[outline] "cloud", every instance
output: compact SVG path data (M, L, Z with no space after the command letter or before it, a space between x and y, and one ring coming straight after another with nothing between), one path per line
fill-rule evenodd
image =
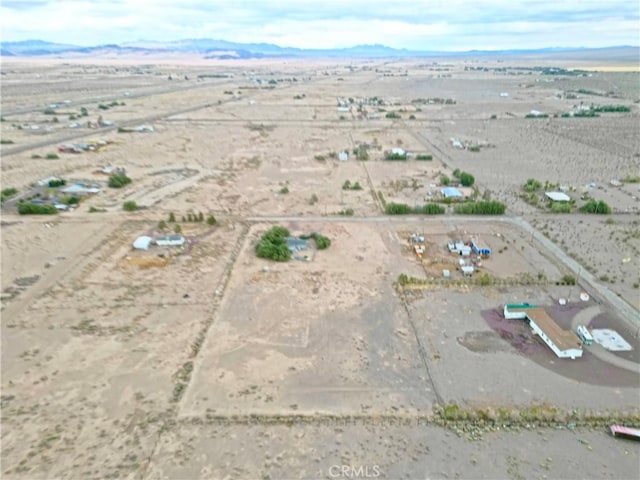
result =
M322 1L240 0L232 1L210 0L5 0L0 5L0 23L5 41L37 38L64 43L87 45L128 42L138 40L175 40L183 38L211 38L254 43L266 42L295 47L335 48L367 43L385 44L396 48L453 50L499 48L530 48L550 46L601 46L625 44L637 45L639 37L640 5L635 1L611 0L607 1L581 0L550 1L546 0L412 0L326 0Z

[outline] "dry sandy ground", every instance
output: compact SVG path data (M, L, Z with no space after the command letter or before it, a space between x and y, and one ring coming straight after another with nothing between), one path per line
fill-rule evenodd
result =
M561 295L574 301L578 291L552 285L445 288L438 284L410 295L406 307L393 285L400 273L422 279L456 263L444 250L447 239L477 235L496 252L481 268L496 278L514 279L541 274L553 282L568 272L515 227L455 219L392 223L380 218L379 191L387 200L421 204L442 174L457 168L474 173L480 192L508 201L510 215L522 215L638 309L638 183L608 188L607 181L639 172L637 73L597 72L591 77L550 78L534 73L465 70L466 66L504 67L495 60L423 62L216 62L105 60L99 64L78 57L67 62L3 62L2 138L16 142L2 145L2 185L26 194L32 181L57 174L70 181L107 181L94 170L103 165L125 166L134 183L121 190L106 189L76 210L53 218L17 217L11 201L2 206L2 470L4 478L333 478L336 465L366 466L380 478L636 478L639 444L612 439L603 428L486 433L482 441L471 441L424 422L439 401L471 408L485 405L516 407L547 402L562 408L637 410L639 372L612 367L587 351L583 362L559 361L524 330L498 323L495 310L508 301L530 301L551 307ZM596 181L589 194L614 206L613 223L580 214L553 216L518 199L519 187L530 177L580 187ZM318 231L333 239L329 250L313 251L313 260L274 264L256 258L253 249L258 236L272 225L267 216L296 217L282 222L295 233ZM576 100L631 105L631 114L605 114L595 119L523 119L531 109L560 114L577 102L555 96L577 88L617 92L619 98L591 97ZM174 211L189 243L182 253L156 249L144 255L130 250L135 236L152 233ZM336 97L383 97L386 111L403 111L401 120L368 120L336 111ZM117 125L153 124L155 132L142 134L69 127L68 116L86 106L92 121L100 114ZM59 144L95 138L115 141L103 151L44 160ZM638 349L636 333L606 304L594 323L615 327ZM397 147L434 156L432 162L385 162L382 151ZM338 162L331 154L366 143L374 146L368 162ZM428 247L424 264L418 263L405 242L412 230L426 234ZM179 221L197 211L218 216L216 227ZM484 145L478 153L453 149L451 137ZM412 98L455 98L456 105L411 104ZM410 424L351 425L354 414L370 422L402 419ZM575 305L557 316L566 328L581 310ZM126 199L148 208L134 213L121 212ZM256 414L282 420L246 425ZM48 104L65 102L53 116L42 114ZM342 190L345 180L362 184L362 191ZM337 212L350 208L357 218L338 220ZM97 105L115 100L126 103L103 111ZM638 355L618 356L637 367ZM105 213L87 213L90 206L106 209Z

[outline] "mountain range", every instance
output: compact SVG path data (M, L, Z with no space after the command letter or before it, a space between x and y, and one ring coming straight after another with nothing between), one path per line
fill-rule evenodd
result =
M0 42L0 56L44 56L49 55L58 56L72 54L100 55L105 54L125 55L129 54L144 55L171 54L181 53L201 55L205 58L230 59L239 58L294 57L306 58L313 57L337 57L366 58L401 57L458 56L473 55L546 54L550 55L572 53L581 56L588 54L622 57L631 61L638 61L639 46L622 46L599 48L566 48L560 47L520 50L473 50L462 52L452 52L432 50L417 50L397 49L382 45L362 45L338 49L306 49L287 47L266 43L241 43L210 39L185 39L167 42L151 41L141 41L91 46L84 46L56 43L40 40L30 40L14 42Z

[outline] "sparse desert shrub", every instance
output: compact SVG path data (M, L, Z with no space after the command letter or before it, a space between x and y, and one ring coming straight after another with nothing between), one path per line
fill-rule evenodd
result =
M109 176L108 183L109 188L121 188L132 182L132 181L125 173L119 172L113 174Z
M279 191L280 194L288 194L289 192L288 186L284 185Z
M158 224L158 229L162 231L166 230L167 228L167 224L164 220L160 220Z
M0 203L4 203L4 201L13 196L17 194L18 190L15 188L9 187L11 188L6 188L2 189L0 199Z
M319 200L318 196L314 193L314 195L313 193L309 199L309 204L312 205L313 205L319 201Z
M178 234L182 233L182 227L178 224L177 223L174 227L174 233Z
M522 187L524 191L529 192L534 192L542 188L542 184L538 180L531 178L529 178L526 183Z
M338 211L338 215L347 216L352 216L354 215L354 211L352 208L348 208L346 209L345 209Z
M217 221L213 215L209 215L207 218L207 222L206 223L211 226L215 225L217 222Z
M172 212L170 212L168 218L168 222L171 223L175 223L176 221L175 214Z
M448 186L450 183L450 179L446 174L445 176L444 174L440 176L440 181L441 185L446 186Z
M47 153L45 157L48 160L54 160L59 159L59 156L55 153Z
M565 274L561 279L561 283L565 285L575 285L576 283L576 279L573 275L569 274Z
M128 212L136 211L138 208L138 206L136 202L134 201L125 201L123 204L123 210L127 211Z
M551 212L554 213L571 213L572 211L572 206L570 203L566 202L555 202L551 204Z
M42 158L41 155L37 154L32 154L31 157L31 159L40 159Z

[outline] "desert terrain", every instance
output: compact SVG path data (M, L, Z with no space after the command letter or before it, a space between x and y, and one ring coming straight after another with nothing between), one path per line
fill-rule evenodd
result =
M602 60L481 57L355 60L144 58L78 58L2 59L1 335L2 478L74 478L190 479L203 478L505 478L637 478L640 443L611 436L610 424L640 427L640 91L640 71ZM612 352L594 342L575 360L559 358L521 321L504 319L503 305L524 302L541 306L566 331L581 325L615 330L632 349ZM332 240L326 250L310 239L304 253L284 263L256 257L256 243L276 224L298 236L316 232ZM441 195L445 176L454 182L459 170L476 178L464 195L505 203L505 215L460 215ZM491 248L491 255L475 262L472 277L462 276L459 256L448 251L447 242L473 239ZM65 207L53 215L19 215L21 205L42 205L72 184L92 191L64 194ZM444 209L443 215L388 215L388 204L421 205L434 201ZM133 249L136 238L181 235L185 245ZM543 192L562 190L571 197L571 213L555 213ZM607 216L579 211L590 200L606 202L611 211ZM118 189L107 186L113 171L125 171L131 182ZM598 115L580 117L581 105L600 108ZM399 162L385 159L394 150L410 154ZM418 256L410 239L421 236L424 251ZM522 188L530 178L542 184L533 192Z

